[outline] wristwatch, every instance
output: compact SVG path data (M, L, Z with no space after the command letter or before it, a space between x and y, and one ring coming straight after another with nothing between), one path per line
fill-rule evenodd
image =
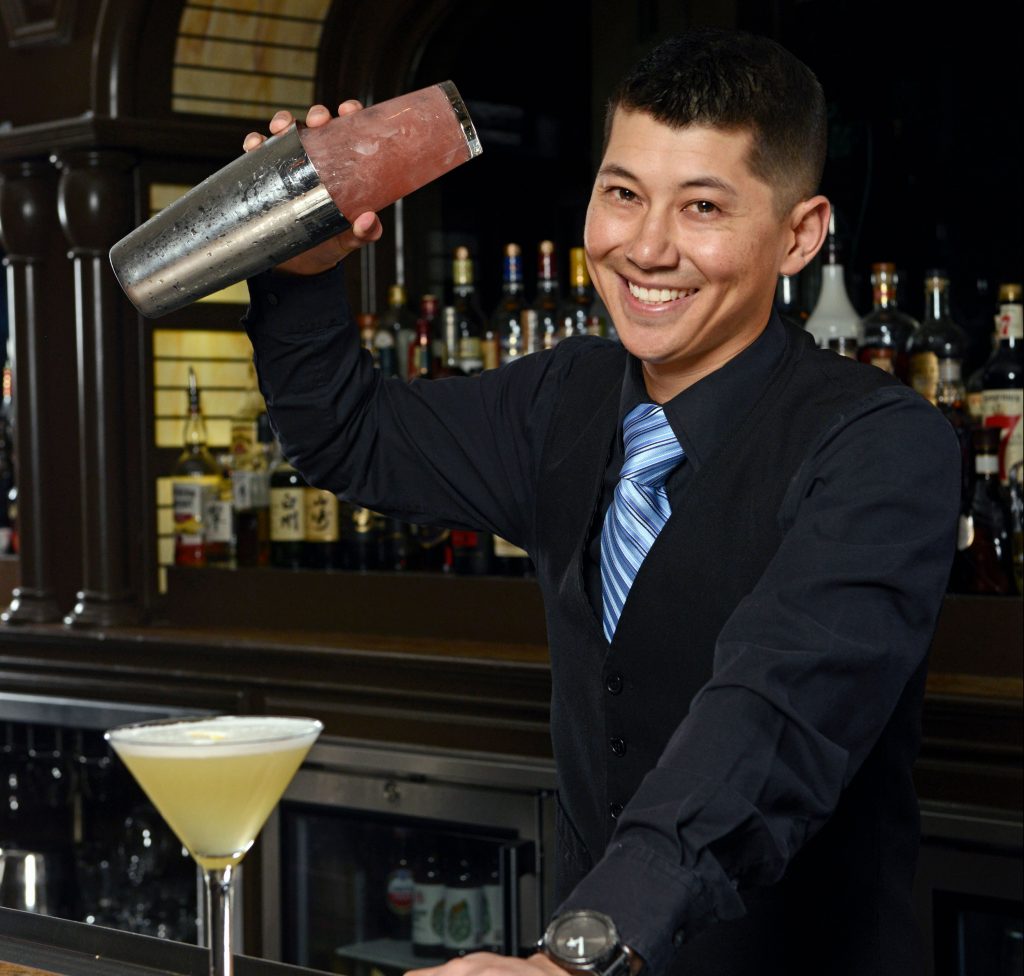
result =
M585 976L629 976L635 956L629 948L622 943L618 932L611 918L600 912L589 910L579 910L561 914L550 923L538 945L539 950L568 972Z

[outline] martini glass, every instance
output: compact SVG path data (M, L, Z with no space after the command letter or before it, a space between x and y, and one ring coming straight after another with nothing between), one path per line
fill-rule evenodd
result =
M106 739L198 864L203 874L207 896L211 976L231 976L233 970L232 947L232 893L236 869L323 728L319 721L306 718L250 716L219 716L206 718L166 720L122 726L106 733Z

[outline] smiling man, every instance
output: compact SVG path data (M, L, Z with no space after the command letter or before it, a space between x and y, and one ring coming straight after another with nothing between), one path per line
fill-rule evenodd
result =
M360 346L335 265L351 250L381 234L374 214L358 216L349 233L250 283L249 328L266 402L286 453L310 482L402 519L491 530L531 553L545 601L552 668L551 731L558 773L557 910L541 951L523 960L478 953L445 965L441 976L559 973L745 974L913 974L922 964L909 900L917 849L917 806L912 781L928 647L949 572L959 491L959 456L952 431L937 410L883 373L820 350L771 310L777 276L798 273L822 246L829 204L817 191L825 154L824 99L809 69L769 40L731 32L695 31L659 45L625 80L610 102L606 146L588 211L585 240L590 271L614 321L621 344L586 336L475 377L419 382L383 381ZM306 123L323 125L331 114L316 105ZM292 122L279 112L272 133Z

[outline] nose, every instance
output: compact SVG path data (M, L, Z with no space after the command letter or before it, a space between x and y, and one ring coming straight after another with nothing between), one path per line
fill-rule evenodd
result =
M634 237L626 251L626 257L639 268L646 270L678 266L680 253L671 231L671 217L667 211L651 209L644 212Z

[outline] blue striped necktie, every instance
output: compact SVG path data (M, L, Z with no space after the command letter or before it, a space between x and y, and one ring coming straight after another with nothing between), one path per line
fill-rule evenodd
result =
M611 642L628 592L643 561L670 515L670 505L664 485L669 474L686 455L674 434L661 406L643 402L626 416L623 427L625 457L612 503L607 511L602 531L601 558L603 625L605 636Z

